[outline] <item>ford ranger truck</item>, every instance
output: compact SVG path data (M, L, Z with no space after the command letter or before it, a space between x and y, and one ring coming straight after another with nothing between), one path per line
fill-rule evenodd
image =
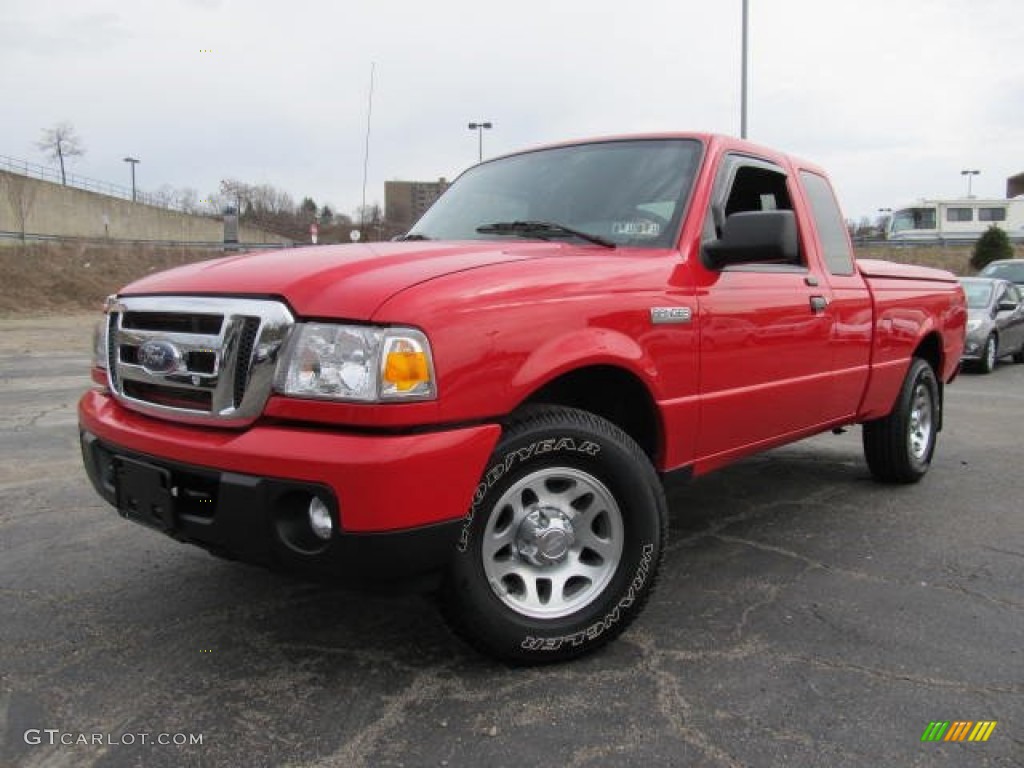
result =
M470 168L400 241L309 248L231 256L144 277L110 298L95 344L94 387L81 398L79 413L84 464L97 491L124 517L228 558L374 587L398 581L435 591L453 628L479 650L514 664L575 658L612 640L636 618L650 594L666 544L665 478L706 473L759 451L860 423L867 466L881 482L914 483L929 470L943 418L943 389L957 373L965 332L966 306L958 282L946 271L855 259L831 185L821 168L753 144L710 134L664 134L573 142L499 157Z

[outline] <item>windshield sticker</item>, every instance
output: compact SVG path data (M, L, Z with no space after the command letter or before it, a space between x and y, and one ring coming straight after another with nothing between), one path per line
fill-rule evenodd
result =
M634 237L641 237L650 238L657 237L661 231L660 225L656 222L646 219L638 219L626 221L613 221L611 224L611 231L613 235L620 235Z

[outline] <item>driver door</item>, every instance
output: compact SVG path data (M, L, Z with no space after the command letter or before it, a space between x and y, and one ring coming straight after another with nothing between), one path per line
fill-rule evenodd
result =
M831 293L819 267L807 262L809 232L800 231L800 258L798 262L737 264L713 270L704 263L696 266L700 320L700 452L707 465L757 450L784 437L811 429L825 420L826 402L832 371L830 343L834 320L829 308ZM734 155L725 157L717 179L705 230L705 240L719 237L725 218L740 211L793 210L794 182L778 164L759 158Z

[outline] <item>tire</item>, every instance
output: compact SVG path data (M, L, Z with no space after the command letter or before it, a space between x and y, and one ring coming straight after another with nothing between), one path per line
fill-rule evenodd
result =
M926 474L930 466L936 443L942 407L937 380L934 371L927 362L919 358L914 358L906 376L893 411L887 417L864 423L862 432L865 456L871 472L877 481L892 483L916 483Z
M512 664L525 665L564 661L593 651L617 637L641 611L654 586L667 534L667 507L661 483L646 455L629 436L611 423L588 412L568 408L543 406L527 408L509 422L484 472L440 595L442 609L454 631L483 653Z
M994 369L996 365L998 344L995 335L990 335L986 340L984 349L978 364L978 371L984 374L990 374Z
M1013 354L1012 358L1013 362L1019 364L1024 362L1024 343L1023 341L1021 347Z

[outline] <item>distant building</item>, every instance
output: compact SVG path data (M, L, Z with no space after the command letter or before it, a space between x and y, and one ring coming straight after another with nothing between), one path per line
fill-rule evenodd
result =
M1020 173L1007 179L1007 189L1006 194L1007 198L1013 198L1024 194L1024 173Z
M442 194L450 184L444 177L435 182L403 181L385 181L385 217L389 231L398 234L408 231L412 226Z

